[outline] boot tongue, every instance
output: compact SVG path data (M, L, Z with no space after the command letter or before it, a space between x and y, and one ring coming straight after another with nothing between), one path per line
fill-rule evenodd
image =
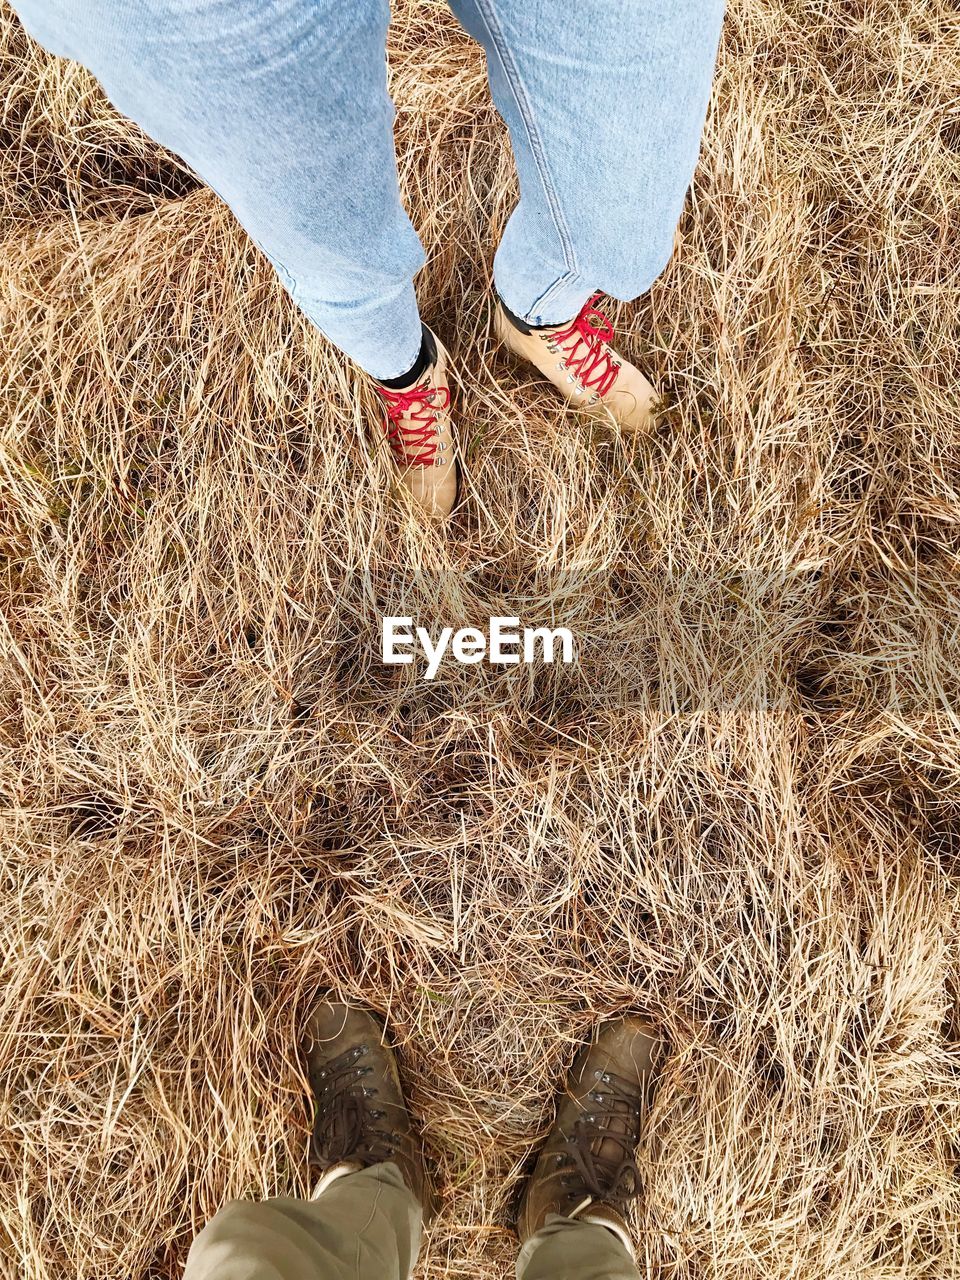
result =
M334 1164L346 1160L356 1152L361 1142L364 1130L365 1110L362 1100L349 1093L340 1093L331 1102L327 1111L326 1124L320 1140L325 1149L324 1153Z
M587 1192L595 1199L620 1201L631 1198L639 1192L639 1174L634 1157L634 1149L639 1136L637 1109L641 1102L641 1091L608 1070L609 1063L605 1063L603 1070L598 1070L578 1099L579 1104L584 1110L577 1122L571 1146L579 1148L574 1160Z

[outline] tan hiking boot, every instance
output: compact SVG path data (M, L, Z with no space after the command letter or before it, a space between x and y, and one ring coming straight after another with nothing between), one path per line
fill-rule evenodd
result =
M340 1175L388 1161L393 1161L423 1208L425 1222L434 1215L434 1196L424 1164L422 1150L403 1097L394 1053L383 1041L383 1028L370 1013L340 1003L323 1001L312 1011L305 1030L303 1050L315 1103L312 1156L322 1175L319 1191Z
M633 1244L623 1215L628 1201L639 1194L641 1178L634 1156L652 1094L663 1042L653 1027L637 1016L602 1024L594 1043L585 1046L578 1055L568 1076L566 1092L559 1104L556 1119L525 1190L518 1221L519 1236L524 1242L536 1233L552 1214L599 1222L616 1232L630 1251Z
M595 294L569 324L546 328L532 328L509 314L501 301L497 299L494 322L498 337L511 351L533 364L567 399L590 415L614 420L625 431L640 432L652 429L660 402L656 391L641 371L612 349L613 325L596 304L600 294Z
M376 390L384 404L386 415L386 436L403 483L430 518L445 519L453 509L457 501L459 471L450 409L451 395L447 377L447 353L433 334L424 326L425 339L431 346L432 360L424 375L407 388L393 389L376 382Z

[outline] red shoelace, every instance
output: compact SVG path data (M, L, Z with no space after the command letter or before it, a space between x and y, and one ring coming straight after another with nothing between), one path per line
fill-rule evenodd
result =
M404 391L396 391L380 386L375 389L385 402L387 418L387 439L398 464L405 467L434 465L438 448L436 415L450 405L450 392L447 386L433 387L426 381ZM420 406L417 412L413 411L416 404Z
M617 376L620 365L608 346L614 335L613 325L596 303L601 296L598 292L588 300L568 327L550 334L548 340L552 348L564 350L566 369L575 376L583 388L594 390L597 396L603 396L610 390Z

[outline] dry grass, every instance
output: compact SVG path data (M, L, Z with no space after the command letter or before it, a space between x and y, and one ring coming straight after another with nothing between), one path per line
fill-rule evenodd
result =
M2 906L0 1252L6 1277L176 1277L193 1232L227 1198L304 1189L308 1114L293 1047L300 1016L319 987L388 1012L445 1197L423 1264L427 1275L501 1276L513 1262L510 1206L563 1067L596 1018L640 1006L662 1020L674 1046L642 1157L648 1185L637 1219L650 1274L674 1280L926 1280L960 1273L958 1152L960 797L960 413L960 18L947 0L735 0L729 16L701 165L672 266L647 298L617 315L622 338L673 392L676 419L636 447L576 423L490 343L485 288L492 246L515 197L508 148L488 98L480 57L437 0L401 3L392 44L404 185L431 258L420 296L462 370L461 412L471 437L471 495L446 538L420 529L388 493L389 466L364 432L356 375L308 329L218 201L110 110L86 74L33 48L3 9L0 97L0 458ZM455 625L513 609L530 621L556 614L584 640L579 672L447 668L432 687L378 661L378 614L403 610Z

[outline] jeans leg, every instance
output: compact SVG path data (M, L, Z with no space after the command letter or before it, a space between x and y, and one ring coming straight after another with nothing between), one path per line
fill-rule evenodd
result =
M587 1221L551 1215L542 1229L523 1246L517 1264L517 1280L640 1280L640 1273L624 1242L607 1227Z
M196 1237L189 1253L183 1280L408 1280L420 1249L421 1209L393 1163L371 1167L339 1178L312 1201L279 1198L263 1202L232 1202L219 1211Z
M559 7L551 0L450 0L461 21L486 49L491 88L498 108L509 128L520 180L521 199L508 224L493 267L497 289L512 312L536 324L568 321L595 288L627 301L647 290L669 259L676 226L697 159L723 15L723 0L585 0Z
M395 112L387 91L385 45L389 16L388 0L147 0L13 0L29 31L49 49L82 62L100 79L113 103L159 142L180 155L223 198L269 258L295 301L326 335L370 373L385 378L400 376L414 363L422 340L412 279L424 261L423 250L400 202L392 128Z

